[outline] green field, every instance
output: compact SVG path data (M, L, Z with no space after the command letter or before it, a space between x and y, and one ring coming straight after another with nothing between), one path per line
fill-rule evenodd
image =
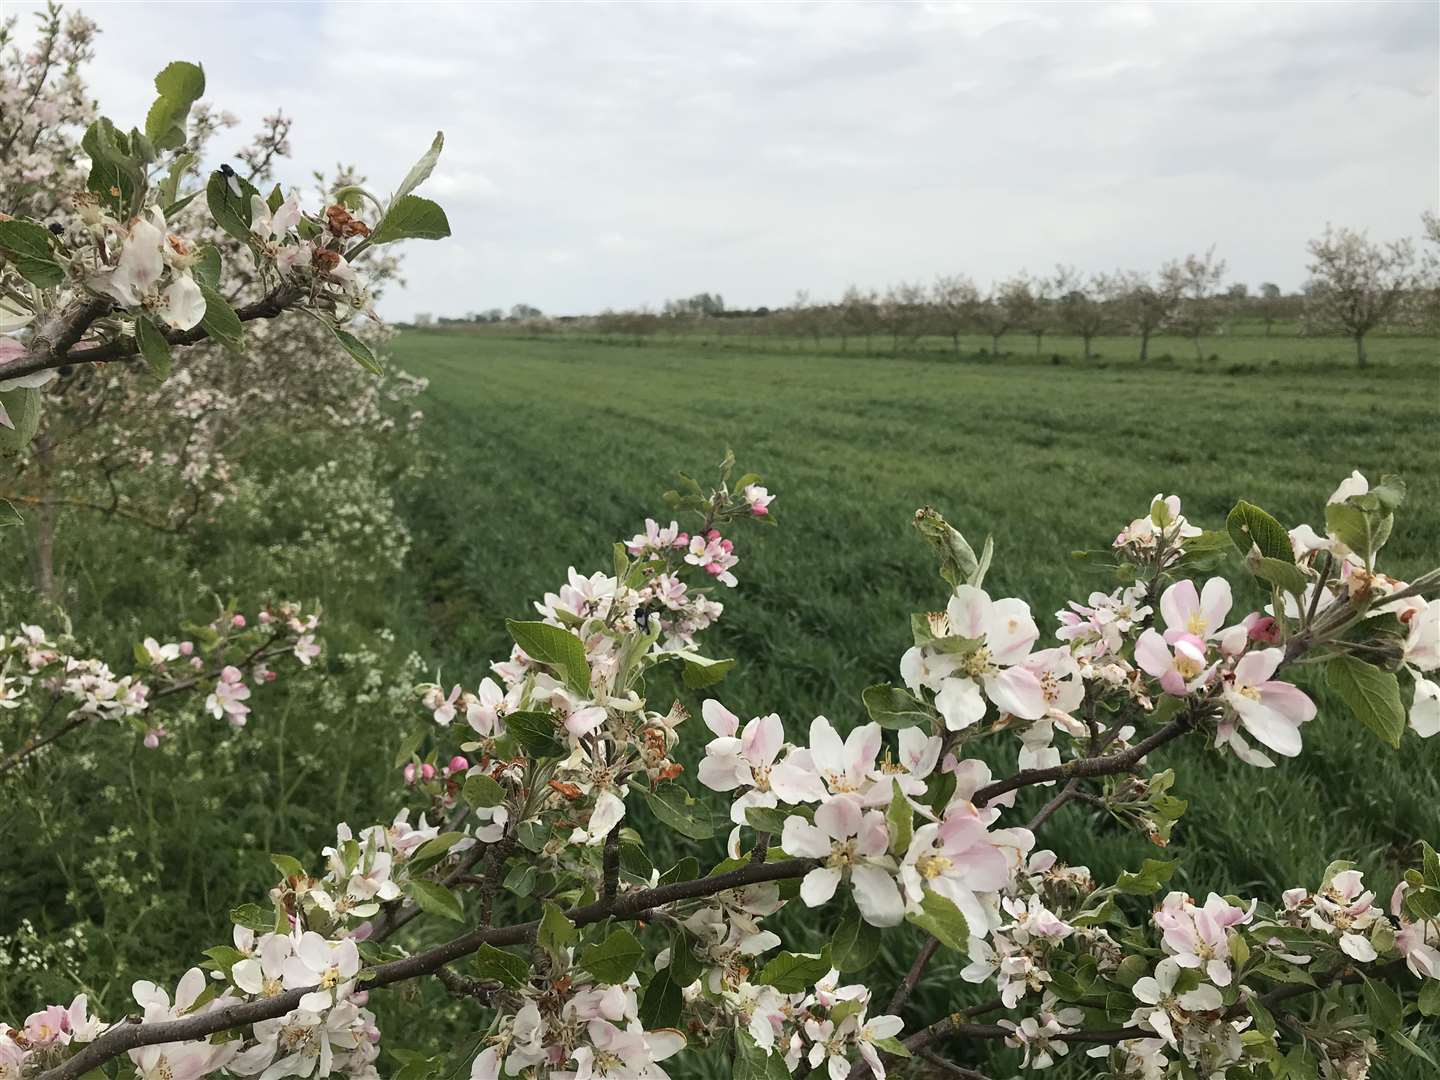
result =
M1062 602L1104 584L1067 557L1073 549L1103 546L1160 491L1181 493L1191 520L1216 528L1239 497L1259 503L1288 524L1322 521L1324 499L1349 470L1404 474L1411 496L1384 560L1396 575L1440 562L1440 441L1436 437L1440 385L1432 340L1378 339L1370 372L1356 372L1343 342L1229 341L1224 362L1153 362L951 359L942 346L899 358L705 349L656 341L639 348L571 339L531 341L465 333L414 332L393 343L398 363L430 378L437 471L408 505L436 651L449 675L472 683L507 646L500 615L519 615L572 564L588 572L608 565L608 545L660 510L658 495L675 467L703 477L728 446L777 493L778 530L750 530L738 539L740 582L709 650L742 662L716 693L742 716L778 710L795 737L820 713L844 729L864 719L857 695L869 683L892 678L908 637L908 613L941 605L945 589L908 521L917 506L932 504L974 539L993 532L997 551L987 589L1028 599L1044 631ZM1384 897L1414 836L1440 837L1440 745L1409 740L1399 756L1383 748L1321 693L1321 719L1306 728L1304 756L1263 773L1185 746L1165 760L1183 764L1179 794L1191 802L1169 853L1183 860L1174 884L1188 890L1272 894L1295 883L1316 881L1332 857L1355 858ZM1040 840L1106 877L1156 851L1072 806L1048 827ZM915 1009L933 1016L955 1005L960 960L933 965ZM1014 746L996 746L996 766L1013 768ZM1120 340L1097 344L1104 357L1134 346ZM908 950L878 960L892 969L909 962Z
M1215 528L1238 497L1256 501L1287 523L1321 523L1324 499L1350 470L1403 473L1411 493L1383 563L1402 577L1440 562L1440 376L1433 339L1377 337L1369 372L1356 372L1346 341L1233 335L1216 344L1220 361L1187 359L1188 342L1158 341L1143 368L1129 339L1098 340L1099 359L1081 363L1075 343L1051 338L1038 359L1018 337L1002 360L931 338L898 357L826 348L747 349L744 342L652 341L642 347L563 336L538 340L442 331L404 333L392 342L395 362L430 379L422 453L397 461L304 433L261 439L237 495L185 537L158 536L122 522L66 517L57 550L65 606L77 634L122 663L135 639L213 614L213 596L318 598L325 603L326 680L296 679L256 695L254 719L242 733L202 720L151 752L119 726L89 731L59 769L31 768L12 781L0 825L0 1016L85 989L112 1014L126 1008L131 979L174 980L205 948L227 938L230 908L262 897L275 876L267 853L291 852L313 866L339 819L358 827L391 814L407 799L392 764L395 747L424 720L404 687L426 676L473 686L510 646L503 625L577 569L608 568L612 543L660 514L676 468L705 479L728 447L776 493L777 528L739 532L739 584L706 651L741 663L713 692L743 716L776 710L798 738L818 713L844 729L861 721L860 689L894 677L913 611L941 606L947 590L908 522L917 506L934 505L975 540L993 532L997 551L987 589L1028 599L1044 632L1063 601L1106 585L1068 557L1072 549L1102 547L1160 491L1181 493L1191 519ZM1440 838L1440 739L1388 752L1321 694L1321 719L1305 728L1306 754L1263 773L1185 745L1168 754L1190 807L1166 856L1180 859L1177 888L1263 894L1317 879L1332 856L1356 859L1383 898L1416 837ZM1105 878L1158 852L1074 803L1048 825L1040 841ZM420 1015L374 999L389 1046L463 1050L471 1031L463 1008L429 985ZM911 1020L943 1014L983 992L958 981L959 957L939 955L912 1003ZM650 837L657 866L683 852L719 860L719 845L680 842L637 807L630 820ZM909 930L891 935L864 980L886 992L917 944ZM58 622L16 579L0 586L0 606L13 620ZM786 943L817 948L828 936L824 919L797 906L784 913ZM997 769L1013 769L1016 744L998 740L986 751ZM1002 1051L987 1068L996 1079L1013 1075L1014 1057ZM681 755L693 763L706 735L695 723ZM1374 1075L1419 1080L1423 1073L1389 1062ZM675 1077L729 1075L713 1059Z

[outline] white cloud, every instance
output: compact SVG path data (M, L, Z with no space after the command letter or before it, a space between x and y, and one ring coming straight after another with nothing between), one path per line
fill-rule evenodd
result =
M1387 237L1410 234L1440 186L1436 40L1440 11L1434 4L524 5L421 4L80 4L103 28L92 86L116 120L138 120L151 98L145 74L180 56L205 63L214 101L252 123L278 104L295 116L293 180L339 161L356 163L379 190L397 181L437 127L447 131L446 153L431 190L450 210L454 239L408 247L405 290L386 297L386 313L460 312L522 301L558 312L647 303L708 289L735 303L782 303L798 289L834 297L851 281L870 285L960 271L982 279L1066 261L1095 269L1142 267L1215 243L1237 280L1300 283L1305 241L1331 219Z

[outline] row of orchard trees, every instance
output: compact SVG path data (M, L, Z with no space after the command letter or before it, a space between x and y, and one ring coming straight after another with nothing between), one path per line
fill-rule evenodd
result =
M850 286L837 302L815 301L802 291L787 308L726 312L718 297L667 302L663 311L607 311L583 321L597 333L641 341L656 333L702 328L815 342L837 339L846 351L852 339L863 339L869 352L879 337L896 353L925 336L950 337L958 354L963 336L986 335L994 355L1007 335L1030 335L1038 354L1048 333L1064 333L1080 338L1087 360L1097 336L1124 333L1138 338L1140 360L1148 359L1151 339L1162 332L1188 338L1200 358L1204 339L1220 331L1227 319L1242 318L1263 322L1267 336L1278 321L1298 321L1306 334L1342 334L1354 341L1358 364L1367 364L1366 336L1386 325L1433 326L1440 322L1440 221L1428 213L1424 219L1428 250L1419 256L1409 239L1379 244L1351 228L1330 229L1309 244L1309 279L1299 295L1285 295L1275 283L1263 283L1253 295L1245 284L1226 284L1226 264L1211 250L1166 262L1154 273L1127 270L1088 274L1063 264L1047 277L1022 272L984 289L966 275L941 276L931 285L901 282L881 292ZM526 328L534 332L556 328L529 321Z

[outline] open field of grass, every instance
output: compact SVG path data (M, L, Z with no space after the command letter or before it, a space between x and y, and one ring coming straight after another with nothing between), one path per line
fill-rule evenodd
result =
M1376 339L1370 372L1357 372L1343 342L1254 341L1248 361L1158 363L951 359L940 350L894 359L709 350L654 342L640 348L569 339L530 341L455 332L412 332L394 341L397 362L430 378L431 442L441 457L430 482L410 493L407 506L429 629L448 678L474 683L508 646L501 616L520 616L573 565L586 572L609 565L609 544L663 509L658 497L676 466L703 477L728 446L776 492L778 527L737 536L740 582L709 650L742 663L715 692L741 716L778 710L795 737L820 713L844 730L863 719L858 692L869 683L894 678L912 611L941 605L945 589L908 522L916 506L932 504L976 541L993 531L997 554L987 589L1027 599L1046 633L1061 602L1103 585L1066 556L1074 549L1103 546L1160 491L1180 493L1192 521L1217 528L1237 498L1257 502L1288 524L1322 522L1325 497L1350 470L1404 475L1411 495L1383 561L1402 577L1440 561L1440 377L1433 340ZM1189 890L1272 894L1294 883L1316 881L1331 856L1355 858L1387 896L1408 838L1440 835L1440 745L1409 740L1398 756L1383 748L1317 688L1322 716L1305 730L1306 754L1263 773L1185 746L1166 759L1184 765L1178 793L1191 803L1169 852L1183 861L1174 883ZM1106 878L1155 850L1071 806L1040 839ZM957 997L959 960L933 964L916 1011L937 1014ZM1013 768L1013 746L995 748L997 767ZM910 956L886 953L877 963L898 969Z

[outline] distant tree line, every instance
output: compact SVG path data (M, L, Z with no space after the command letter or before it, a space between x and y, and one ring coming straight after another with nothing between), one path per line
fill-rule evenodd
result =
M606 310L596 315L550 319L524 304L438 322L498 324L533 335L574 328L639 345L658 335L692 335L697 332L813 343L816 349L837 338L842 352L861 341L870 353L879 339L895 354L929 336L948 337L959 355L963 337L988 336L991 355L999 355L1006 337L1028 336L1039 355L1047 334L1062 333L1081 339L1085 359L1091 358L1096 337L1125 334L1137 338L1139 359L1148 360L1152 338L1163 333L1186 338L1202 358L1205 339L1220 333L1228 320L1245 319L1262 323L1267 337L1278 323L1297 324L1303 335L1342 334L1353 341L1359 366L1367 365L1366 337L1377 328L1399 326L1431 331L1440 330L1440 218L1423 214L1425 245L1418 257L1412 241L1373 242L1362 231L1330 227L1308 244L1308 279L1299 293L1286 295L1276 283L1261 283L1253 293L1245 283L1226 283L1226 263L1211 249L1166 262L1153 272L1086 273L1062 264L1049 275L1016 274L984 289L966 275L941 276L932 283L900 282L881 291L850 286L837 301L818 301L802 290L787 307L731 310L718 293L666 300L660 309Z

